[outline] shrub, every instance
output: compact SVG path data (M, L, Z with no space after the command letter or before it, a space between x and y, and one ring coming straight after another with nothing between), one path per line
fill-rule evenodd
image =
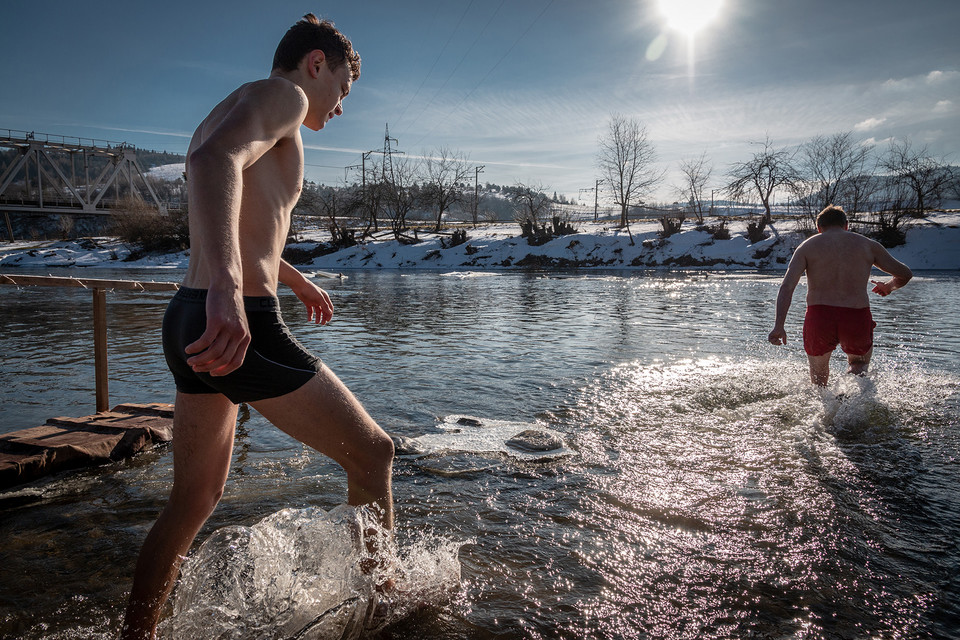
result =
M748 223L746 234L752 245L767 238L768 234L764 231L767 224L766 220L762 216L758 221Z
M183 211L161 213L138 198L128 197L119 202L111 226L112 233L125 243L139 247L141 253L180 251L189 248L189 230L187 216Z
M674 218L667 216L661 216L659 220L662 228L660 234L664 238L669 237L679 232L681 228L682 222L680 219Z
M460 229L452 231L451 237L449 241L441 240L441 245L445 248L451 248L465 243L468 239L466 230Z
M526 238L529 245L534 246L538 246L542 245L556 237L577 233L577 229L567 220L561 219L561 216L553 216L550 226L545 225L541 226L529 218L525 219L520 222L521 230L521 236Z
M718 224L706 226L706 229L711 235L714 240L729 240L731 236L729 231L726 227L726 220L721 220Z

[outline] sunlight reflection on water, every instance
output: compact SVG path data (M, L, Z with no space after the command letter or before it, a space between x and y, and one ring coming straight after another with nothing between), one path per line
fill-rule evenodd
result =
M394 638L570 638L945 637L960 612L958 472L960 400L960 276L924 277L875 306L879 344L871 374L863 380L837 375L824 393L810 387L799 339L799 308L788 319L791 342L779 349L765 343L779 279L775 274L697 274L503 274L360 273L327 284L339 314L328 328L306 325L298 301L285 292L280 302L293 333L343 378L387 431L429 447L423 453L397 455L394 479L400 554L428 539L454 551L460 573L456 594L393 622L386 631ZM117 627L137 550L168 492L172 474L169 449L109 467L84 471L1 495L4 577L1 590L0 635L27 638L109 638ZM2 292L2 425L31 426L56 413L83 415L92 403L88 292L65 294L55 299L12 289ZM304 526L321 526L345 499L345 479L337 466L274 429L255 413L242 406L231 475L222 501L197 543L281 517L291 506ZM157 343L163 296L110 293L111 395L119 400L170 401L173 394ZM524 431L558 438L563 455L524 455L507 441ZM196 574L215 583L226 575L210 567ZM279 544L280 556L298 548L290 541ZM460 417L473 417L479 424L454 427ZM254 589L253 608L268 594ZM269 568L277 553L259 554Z

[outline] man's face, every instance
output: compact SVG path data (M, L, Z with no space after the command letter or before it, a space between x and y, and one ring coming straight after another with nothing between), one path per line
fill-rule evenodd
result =
M332 118L343 114L342 103L351 90L352 83L349 65L345 64L340 65L336 70L331 71L326 63L322 63L319 68L315 82L315 90L310 97L310 108L313 122L304 122L308 127L314 130L321 130Z

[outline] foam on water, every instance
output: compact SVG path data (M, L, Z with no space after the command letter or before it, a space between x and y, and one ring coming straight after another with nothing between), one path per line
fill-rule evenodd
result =
M546 460L567 456L572 453L565 445L560 435L553 431L536 424L514 421L491 419L455 414L446 417L438 426L442 430L438 433L426 434L410 439L420 445L425 453L437 454L451 452L503 455L522 460Z
M424 606L442 604L460 589L459 547L464 543L425 536L397 550L368 510L341 506L328 512L318 508L284 509L251 526L232 526L216 530L184 564L175 596L173 616L161 625L161 638L277 639L354 638L370 634ZM372 531L379 551L369 552L360 532L368 542ZM390 588L382 587L388 580L394 583Z

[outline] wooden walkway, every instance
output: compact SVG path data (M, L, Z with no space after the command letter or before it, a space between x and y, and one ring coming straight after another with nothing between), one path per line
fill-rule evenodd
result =
M0 490L35 480L46 475L64 470L113 462L130 457L155 445L172 441L173 405L162 403L138 404L130 403L116 406L113 410L79 418L59 417L48 419L45 425L0 435Z

